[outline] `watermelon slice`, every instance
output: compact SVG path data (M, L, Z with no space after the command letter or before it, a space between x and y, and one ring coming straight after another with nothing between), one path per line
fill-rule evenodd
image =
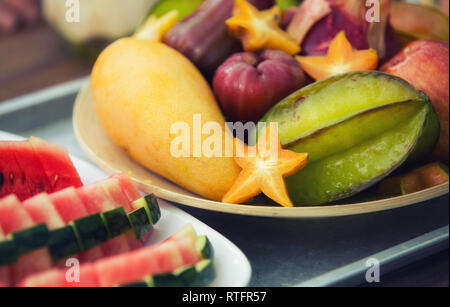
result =
M16 196L12 195L0 200L0 226L3 229L5 236L10 233L18 231L35 225L32 218L28 213L22 206L19 200Z
M10 233L29 228L35 225L32 218L14 195L0 201L0 225L5 233L6 237ZM52 263L51 258L46 247L20 256L17 262L10 266L11 282L14 285L27 276L39 272L47 270L51 267Z
M108 287L128 284L146 279L149 276L153 276L164 273L175 272L179 269L188 267L200 263L201 259L200 255L193 238L189 232L183 230L176 235L165 241L158 244L119 255L98 260L97 262L82 265L80 269L80 285L87 286L99 286ZM21 284L28 287L45 286L69 286L63 279L65 270L61 270L55 271L50 271L30 276ZM77 286L77 284L69 285L70 286Z
M164 244L160 246L160 248L155 250L153 256L157 262L160 270L158 273L170 272L179 267L188 264L193 264L191 263L184 263L183 258L180 252L176 243L172 241L169 241ZM167 257L167 255L171 255L171 257Z
M74 220L82 218L88 215L88 213L76 191L74 187L70 187L65 189L49 195L50 199L52 202L55 208L62 218L66 224L67 224Z
M25 180L25 175L22 171L18 164L14 154L13 146L11 145L13 142L6 141L2 141L0 144L0 198L6 196L10 194L16 194L19 199L24 199L30 196L31 192L28 185Z
M105 212L119 207L108 195L103 187L101 183L95 183L93 184L87 185L77 189L77 194L82 201L88 213L89 214L93 214ZM101 248L105 256L110 256L115 255L129 251L130 247L128 243L128 239L125 235L121 235L106 242L101 245Z
M55 208L58 212L66 224L78 219L88 216L89 214L84 205L75 188L71 187L62 190L57 192L50 195L50 198ZM81 262L87 262L94 261L103 257L104 253L100 247L95 247L85 251L84 251L79 254L79 258ZM57 265L63 267L65 263L61 262Z
M26 277L33 274L48 270L52 267L52 260L48 252L47 248L42 248L20 256L19 257L18 262L12 265L11 266L12 285L16 285L17 284Z
M192 246L196 244L195 243L194 239L191 237L187 237L183 238L175 239L174 241L178 248L182 257L184 263L195 263L201 260L201 258L197 250L192 249Z
M27 200L22 204L27 211L33 219L36 224L40 224L45 223L49 229L49 230L53 230L63 228L66 224L63 219L58 212L52 202L50 198L47 193L42 193ZM60 260L56 261L55 266L65 267L65 258ZM54 251L50 245L48 246L51 256ZM78 257L78 254L72 254L71 257Z
M22 204L32 218L35 224L40 224L45 223L50 230L61 228L65 226L64 220L62 218L54 207L48 194L42 193L27 200Z
M44 171L44 169L31 144L27 141L20 142L9 142L10 146L14 154L19 167L23 173L26 177L26 184L28 185L31 195L35 195L44 192L50 193L54 191L53 190L50 185L50 183Z
M103 188L106 193L109 197L115 204L124 208L127 213L129 213L134 210L134 209L131 202L127 196L122 189L119 179L115 178L109 178L96 183L102 185Z
M82 186L81 180L65 148L59 146L35 137L31 137L29 141L40 161L51 185L52 191L58 191L71 186L78 187Z
M138 199L142 197L139 191L129 175L122 173L118 174L115 174L110 177L118 179L123 192L127 197L130 203L132 203Z
M141 194L132 180L130 176L124 173L118 173L120 174L115 174L110 177L111 179L118 180L123 193L127 198L130 205L128 209L126 209L127 213L128 213L138 208L133 207L133 202L141 198ZM144 242L146 242L151 234L151 231L140 240L136 240L134 237L134 233L130 232L126 235L128 236L129 244L132 250L142 247Z
M182 266L193 264L191 263L184 263L176 244L172 242L165 242L165 243L143 248L129 253L120 255L97 261L96 265L101 286L107 287L125 284L144 279L147 276L172 271ZM195 251L195 246L191 244L191 249Z
M67 151L63 148L37 138L30 138L30 141L0 141L0 198L12 194L16 194L20 200L24 200L30 197L38 194L44 192L50 193L71 186L78 187L82 185L80 178L68 155Z
M128 198L124 193L121 187L120 182L117 178L111 178L76 189L72 187L63 190L50 195L52 202L66 223L86 216L90 214L100 213L111 210L120 206L123 206L127 212L130 212L133 208ZM103 255L113 255L133 249L141 248L143 244L135 239L132 230L125 234L113 239L112 241L102 245ZM99 259L98 253L94 254L90 258L89 254L93 251L88 249L83 255L82 261L91 261ZM129 185L128 189L135 195L139 193L135 187ZM130 179L126 182L134 185Z
M18 285L21 287L66 287L67 285L65 274L63 270L56 269L52 269L44 272L27 277L27 278Z
M76 190L77 194L81 200L88 213L89 214L93 214L105 212L113 209L117 206L113 202L108 196L102 186L95 183L81 187Z

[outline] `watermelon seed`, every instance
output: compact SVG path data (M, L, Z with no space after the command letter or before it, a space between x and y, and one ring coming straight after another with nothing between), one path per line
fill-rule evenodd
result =
M14 181L14 175L15 174L11 173L9 175L9 180L12 185Z
M56 183L58 181L59 177L58 175L55 175L54 179L54 183Z
M46 188L44 183L43 182L39 182L38 181L37 186L38 191L42 192L46 192Z
M3 185L4 181L4 177L2 173L0 173L0 186Z

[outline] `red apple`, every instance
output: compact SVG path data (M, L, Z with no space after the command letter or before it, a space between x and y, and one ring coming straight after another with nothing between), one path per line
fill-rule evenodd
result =
M418 89L423 91L429 96L434 107L439 117L441 125L441 136L434 154L434 157L443 162L448 164L449 160L449 44L444 42L428 40L415 41L406 46L400 53L393 58L380 69L383 71L401 77L410 83Z
M271 50L266 50L259 54L247 52L234 54L219 67L214 77L213 83L215 93L228 120L245 122L252 121L256 122L275 104L282 99L305 85L306 81L305 74L295 59L283 51Z

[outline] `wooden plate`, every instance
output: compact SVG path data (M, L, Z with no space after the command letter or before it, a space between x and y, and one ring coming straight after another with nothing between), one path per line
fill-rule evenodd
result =
M212 201L191 193L146 169L131 158L121 149L112 142L104 130L97 115L93 101L90 84L86 84L77 97L74 108L73 119L75 134L81 146L89 157L101 168L109 173L124 172L129 172L144 192L155 193L158 197L189 206L216 211L243 215L292 218L310 218L353 215L379 211L402 207L431 199L449 193L449 187L448 183L409 195L365 202L359 202L330 206L284 208L264 205L233 205ZM145 183L149 181L153 182L151 184Z

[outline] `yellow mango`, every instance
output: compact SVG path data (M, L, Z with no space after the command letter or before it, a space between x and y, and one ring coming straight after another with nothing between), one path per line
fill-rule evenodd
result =
M171 154L171 142L180 135L171 134L172 124L179 122L187 123L190 127L191 154L193 150L193 115L201 115L202 122L218 122L222 128L223 139L231 136L225 133L225 121L209 86L200 73L188 59L173 49L161 43L130 38L124 38L115 42L105 49L99 57L92 72L92 89L97 112L105 129L114 142L129 153L138 163L195 193L214 200L220 200L229 189L241 171L232 157L192 157L194 156L178 158ZM208 136L203 135L203 140Z

